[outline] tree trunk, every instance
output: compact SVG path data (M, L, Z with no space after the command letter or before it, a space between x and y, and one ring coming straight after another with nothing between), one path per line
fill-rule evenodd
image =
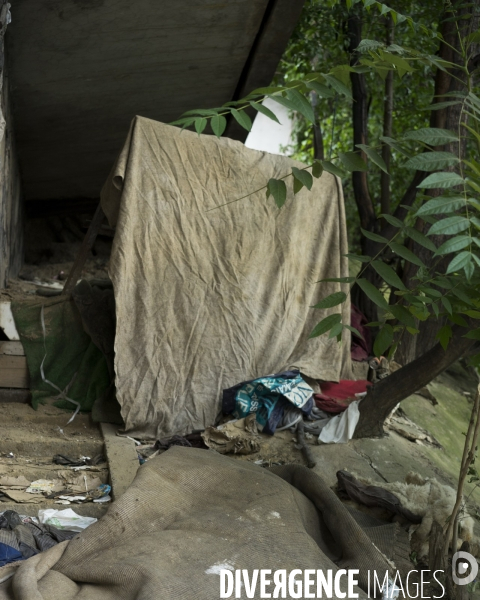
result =
M394 73L391 69L387 75L385 82L384 113L383 122L383 136L388 137L392 137L393 108ZM380 175L381 199L381 208L382 214L390 214L390 175L382 170ZM390 13L386 16L386 42L387 46L393 43L394 35L394 28L393 19ZM382 146L382 157L386 165L388 173L390 170L391 150L389 145L384 143Z
M361 73L350 73L353 101L352 110L353 138L353 150L357 151L356 144L368 144L368 97L365 76ZM355 171L352 174L352 186L362 228L369 231L375 231L377 223L375 211L368 185L367 172ZM377 306L363 292L358 286L354 286L352 293L352 301L366 317L371 322L378 320ZM359 15L352 14L349 18L347 24L349 40L349 51L352 56L351 65L355 64L357 60L355 50L362 39L362 21ZM375 256L378 244L362 236L362 254L370 256ZM376 286L380 285L380 278L374 269L370 268L365 271L364 276ZM360 152L363 160L367 161L367 157L364 152Z
M406 336L403 340L396 353L396 359L400 364L405 365L432 348L435 344L438 331L444 324L444 320L436 320L430 319L417 325L420 332L417 336ZM445 100L442 96L449 92L465 91L466 87L465 74L458 68L453 74L461 81L444 71L437 70L435 82L434 102L441 102ZM448 44L441 42L439 54L442 59L455 63L460 64L462 60L461 56L450 47L460 48L460 39L455 22L445 20L442 25L442 34L444 39ZM461 104L438 110L432 111L430 121L430 127L445 128L458 132L461 115ZM433 259L433 253L411 240L410 248L427 266L431 264ZM464 37L478 26L478 17L459 21L460 35ZM449 151L457 155L464 156L466 143L464 138L459 149L458 144L449 144L445 146L435 147L434 150ZM407 264L403 274L403 281L407 287L411 287L411 282L418 269L415 265ZM435 269L441 272L445 270L453 256L445 255ZM432 236L432 240L438 248L448 238L444 236ZM420 220L416 228L427 235L430 226ZM457 15L473 12L470 7L460 7ZM444 190L430 190L430 195L434 197L442 194ZM480 0L476 0L477 7L480 3Z
M457 326L453 328L453 335L446 350L438 343L430 350L410 363L374 385L359 405L360 417L355 432L354 438L375 437L380 437L384 435L383 425L385 420L396 406L400 402L427 384L457 360L474 345L476 341L463 337L469 330Z

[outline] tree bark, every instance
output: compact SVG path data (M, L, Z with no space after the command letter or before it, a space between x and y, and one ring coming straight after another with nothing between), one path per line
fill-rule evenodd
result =
M368 97L365 76L361 73L350 73L353 100L352 113L353 135L353 150L358 151L356 144L368 144ZM375 231L377 224L375 211L368 185L367 172L355 171L352 174L352 186L362 228L368 231ZM348 19L347 26L349 41L349 51L351 55L350 63L354 65L357 60L355 50L362 39L362 21L359 15L353 14ZM368 321L378 321L378 310L376 304L369 299L358 286L354 286L352 293L352 301L366 317ZM378 244L362 236L361 242L363 255L374 256L377 251ZM370 268L365 271L364 275L373 285L380 286L380 278L374 269ZM361 156L367 163L367 157L362 150Z
M355 432L354 438L375 437L380 437L384 435L383 425L385 420L396 406L400 402L428 383L457 360L474 345L476 341L463 337L469 330L457 326L453 328L453 335L446 350L438 343L426 353L377 383L368 391L367 395L359 404L360 416Z
M353 128L353 150L357 150L356 144L368 144L368 134L367 130L368 120L368 102L366 82L364 74L352 72L350 76L352 87L353 104L352 108ZM352 185L362 228L370 231L374 230L376 217L368 186L367 173L363 171L353 171L352 176ZM351 65L355 64L357 59L354 53L362 38L362 19L357 15L353 15L348 18L349 51L352 56ZM361 152L362 159L367 160L365 153ZM369 241L364 239L361 244L365 245Z

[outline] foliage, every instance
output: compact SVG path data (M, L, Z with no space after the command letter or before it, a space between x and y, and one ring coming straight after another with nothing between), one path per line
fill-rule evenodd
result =
M454 324L466 328L465 337L480 341L480 239L480 163L476 158L480 150L480 100L474 85L474 68L470 63L472 50L480 41L479 31L462 37L459 48L454 49L460 60L456 63L439 58L434 52L442 38L430 16L435 3L414 20L375 0L362 0L371 36L362 40L355 50L355 61L345 60L346 38L342 23L360 0L346 0L346 5L334 0L327 3L311 0L306 19L312 19L312 27L306 30L306 42L294 37L283 62L283 70L272 86L255 90L244 98L215 109L189 111L175 123L183 128L192 126L200 134L209 123L216 136L223 134L229 114L248 131L252 126L246 110L254 109L277 121L276 116L261 103L267 97L297 114L306 141L298 150L310 163L301 169L294 168L279 179L271 179L265 186L267 199L271 197L280 209L287 200L287 186L292 186L294 195L305 187L309 190L324 171L345 178L347 173L368 171L376 174L375 187L382 172L388 171L381 152L384 145L392 149L392 176L393 206L399 203L402 195L394 190L405 190L408 173L425 172L418 186L417 205L408 207L407 217L399 219L391 214L378 215L391 227L392 235L384 236L373 230L361 229L362 236L374 243L369 257L350 253L349 259L360 261L361 267L356 277L339 278L338 282L356 284L378 308L379 321L370 324L380 328L373 349L378 356L388 349L391 356L406 333L418 334L418 321L432 319L445 324L438 330L438 340L445 349L452 337ZM346 124L351 112L352 93L349 84L351 73L363 74L370 82L383 82L391 71L394 75L396 92L395 128L392 136L383 137L380 117L371 121L374 144L358 144L351 150L352 130ZM430 106L432 95L431 75L437 69L462 82L461 91L449 92ZM457 131L428 126L428 112L454 105L460 112ZM353 329L341 321L340 313L333 312L320 321L311 336L327 334L340 340L344 328ZM311 160L311 130L320 123L328 151L325 158ZM403 43L385 44L381 34L385 15L390 15ZM346 300L345 294L337 292L320 301L316 309L334 309ZM409 238L432 253L432 259L427 263L404 244ZM457 9L446 0L446 19L454 22L460 37ZM408 263L417 268L407 287L399 275ZM382 286L373 285L367 274L373 271L382 279ZM420 220L430 226L425 235L417 226ZM371 103L382 104L381 91ZM439 245L434 242L440 234L445 240ZM440 190L440 194L432 197L428 190ZM320 113L330 115L319 120ZM422 23L429 17L428 27ZM480 363L480 354L473 362ZM381 114L377 107L372 113Z

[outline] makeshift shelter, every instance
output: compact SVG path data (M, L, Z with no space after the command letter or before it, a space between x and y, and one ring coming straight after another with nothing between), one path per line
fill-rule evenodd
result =
M312 310L312 306L334 291L349 289L340 283L318 283L321 279L348 276L346 227L341 182L328 172L315 182L311 191L304 189L294 197L290 190L285 204L280 211L272 199L265 199L265 187L270 178L286 177L294 166L302 168L302 164L285 157L247 149L240 142L201 135L137 116L102 193L102 207L111 226L116 228L109 269L115 292L117 323L115 346L115 365L117 396L128 433L155 438L202 429L213 423L218 415L222 390L240 382L294 366L311 379L335 380L351 377L349 331L344 331L342 344L325 336L308 339L316 323L328 313L342 312L343 322L349 324L350 303L328 310Z

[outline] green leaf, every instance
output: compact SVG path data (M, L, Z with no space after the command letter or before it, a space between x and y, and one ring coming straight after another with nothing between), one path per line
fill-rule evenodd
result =
M459 104L461 103L460 99L455 101L450 101L440 102L432 104L421 110L429 111L434 110L441 110L448 107Z
M406 227L406 232L408 236L419 244L435 253L437 249L433 242L422 233L416 229L411 227Z
M370 262L370 257L356 254L352 253L347 253L347 254L342 255L348 258L349 260L358 261L363 263L367 263Z
M344 325L344 327L353 333L358 337L361 339L365 339L364 338L361 334L355 327L348 325Z
M448 319L452 322L460 326L464 327L468 327L468 323L466 321L461 315L454 313L453 314L448 316Z
M279 95L273 95L269 97L276 102L286 107L303 115L306 119L312 123L315 123L315 115L313 109L307 99L295 89L289 89L287 92L287 98Z
M409 131L404 135L403 139L406 140L420 141L433 146L441 145L452 142L458 142L458 136L453 132L449 130L437 128L421 128L421 129Z
M385 324L379 332L376 337L373 347L374 354L378 357L383 355L385 351L389 348L393 342L393 329L390 324Z
M372 232L367 231L362 228L360 228L362 233L366 238L380 243L387 244L389 243L389 240L384 237Z
M372 162L378 166L383 171L388 174L388 172L386 164L382 157L378 153L377 151L364 144L356 144L356 147L361 148Z
M467 334L462 337L464 337L469 339L480 340L480 328L479 328L468 332Z
M252 101L251 100L250 104L254 109L263 114L272 120L280 124L281 124L276 115L268 108L263 105L263 104Z
M352 276L348 276L344 277L334 278L329 278L323 279L317 282L318 283L326 282L345 283L352 283L354 282L356 278Z
M399 277L391 267L383 262L378 260L373 260L372 265L376 272L383 278L385 282L394 287L401 290L405 290L407 289Z
M449 239L440 246L436 252L437 255L442 255L450 253L456 252L470 245L471 241L470 236L465 235L461 235Z
M316 122L315 114L310 102L305 96L295 89L291 89L287 91L287 96L294 104L297 108L295 109L302 114L306 119L312 123Z
M285 204L287 193L285 181L271 178L267 185L267 198L272 195L276 204L280 208Z
M341 322L341 314L333 314L326 317L316 325L309 337L310 338L316 337L322 335L328 331L337 324Z
M432 225L428 232L428 235L440 234L447 235L452 235L461 232L468 228L470 223L468 219L464 217L460 216L453 216L438 221Z
M198 134L201 134L204 130L207 124L207 119L202 117L203 118L199 118L195 119L195 129Z
M383 61L387 63L393 64L396 68L397 71L400 78L407 72L413 72L414 68L410 65L408 61L401 57L400 56L388 53L389 52L380 51L380 55Z
M474 255L470 254L470 257L467 263L463 267L467 280L470 281L474 273L475 269L475 265L472 259Z
M395 253L409 262L416 265L420 267L425 267L424 263L411 251L405 247L395 242L390 242L390 247Z
M335 95L333 91L331 89L324 85L318 82L314 81L311 81L307 83L307 87L315 91L319 97L327 98L331 98Z
M343 83L331 75L323 75L324 78L331 87L337 92L346 96L346 97L351 99L352 97L350 89Z
M182 125L182 129L189 126L194 123L195 119L194 117L185 117L169 123L173 126L178 126Z
M480 319L480 312L475 310L466 310L465 313L466 314L471 317L477 320Z
M339 292L335 292L331 294L312 307L318 309L322 309L331 308L340 304L344 302L347 298L346 293L341 291Z
M332 174L340 177L344 177L344 172L331 162L324 160L320 160L321 164L324 170Z
M395 140L392 138L386 136L382 136L381 135L380 140L404 156L409 157L410 153L404 148Z
M271 87L266 87L258 88L252 91L250 95L250 96L255 95L269 95L274 93L283 91L283 87L279 87L269 86Z
M329 334L328 338L331 339L334 337L337 337L338 341L341 341L341 332L342 334L343 327L342 323L337 323L337 324L333 326Z
M465 198L458 196L451 197L447 196L439 196L430 200L420 207L420 209L416 212L416 216L435 214L443 214L455 211L465 205Z
M364 39L359 43L359 44L355 50L356 50L356 52L362 53L367 52L371 50L375 50L379 48L384 47L384 44L376 40Z
M451 291L454 295L458 297L461 301L468 305L474 306L473 302L472 301L466 293L465 293L461 290L455 287L453 287Z
M414 328L416 327L416 323L414 318L410 312L402 305L390 305L389 310L398 321L409 327Z
M382 214L379 216L385 219L385 220L393 226L397 228L403 228L404 224L401 220L391 215L387 214Z
M406 168L424 171L431 171L445 168L457 164L459 161L458 157L449 152L443 152L434 151L430 152L425 152L417 155L409 159L404 166ZM423 183L421 187L425 187Z
M192 110L189 110L182 114L186 116L188 115L209 116L217 115L218 110L210 109L196 109Z
M221 136L225 130L227 123L226 118L222 115L217 115L216 113L216 115L212 117L210 124L212 129L214 133L217 137L221 137Z
M436 337L439 341L443 349L446 350L450 339L452 336L452 330L450 326L446 325L444 325L438 332Z
M248 114L244 111L239 111L237 110L232 108L231 113L235 119L242 127L248 131L250 131L252 127L252 122Z
M464 268L472 260L470 251L462 251L452 259L447 268L446 274L453 273L458 271Z
M309 172L305 170L301 170L295 167L292 167L292 173L296 182L297 180L301 185L299 189L304 186L309 190L311 190L313 183L313 177Z
M447 297L443 296L441 297L441 301L443 305L447 312L451 315L453 310L450 302Z
M438 173L434 173L430 175L420 183L417 187L420 188L432 189L437 188L450 188L464 183L464 179L457 174L452 172L440 172Z
M322 174L324 169L321 162L317 160L315 160L312 166L312 173L313 177L317 178L321 177Z
M348 152L339 154L339 158L344 166L348 171L365 171L368 169L366 164L357 152Z
M364 278L357 279L357 283L362 290L367 296L370 300L376 304L381 308L388 311L388 304L383 295L382 292L377 289L378 288Z

